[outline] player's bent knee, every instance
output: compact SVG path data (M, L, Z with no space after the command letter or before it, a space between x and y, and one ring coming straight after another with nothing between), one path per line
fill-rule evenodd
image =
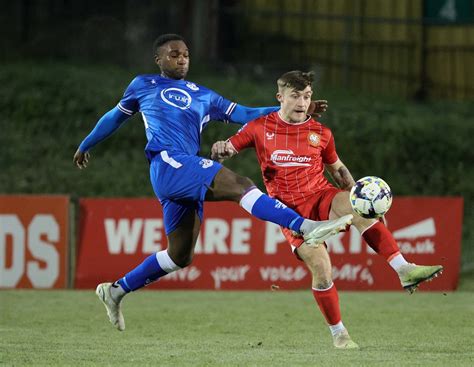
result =
M180 268L184 268L190 265L192 265L191 264L193 260L193 255L186 255L188 256L183 256L178 260L177 264Z
M247 189L253 186L255 186L254 182L249 178L247 177L241 177L242 179L242 185Z
M247 177L239 176L237 176L233 191L235 195L234 195L232 199L236 202L240 202L241 199L244 194L248 192L250 188L255 187L255 185L251 179Z
M236 184L239 188L239 190L241 193L241 194L245 193L248 189L256 185L254 183L250 178L243 176L237 176L236 179Z
M331 210L335 212L338 216L341 216L349 214L354 214L354 213L350 204L350 201L349 192L344 191L346 192L339 192L334 198L331 204Z
M253 186L255 186L252 180L247 177L241 176L223 166L222 169L217 173L211 186L206 193L206 200L210 201L231 200L229 201L239 202L242 196Z
M181 263L180 267L183 268L187 267L187 266L191 265L191 264L193 260L193 256L189 256L182 259Z
M188 266L192 263L193 259L193 253L174 253L171 251L169 251L169 255L175 264L181 268L184 268Z

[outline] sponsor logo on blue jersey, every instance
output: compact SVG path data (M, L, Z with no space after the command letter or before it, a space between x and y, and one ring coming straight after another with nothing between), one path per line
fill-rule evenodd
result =
M164 102L170 105L178 108L183 110L187 109L191 106L192 98L189 93L184 90L177 88L168 88L161 91L161 97Z
M199 89L199 87L195 84L191 82L187 82L186 85L188 88L194 91L198 91Z

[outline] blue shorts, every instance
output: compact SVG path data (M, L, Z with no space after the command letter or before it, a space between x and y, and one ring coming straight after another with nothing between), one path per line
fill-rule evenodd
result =
M154 191L160 202L163 208L163 212L165 231L167 235L176 229L185 214L192 210L197 212L202 222L203 210L203 204L206 193L214 178L217 173L222 167L220 163L202 157L189 155L181 153L174 153L165 151L161 151L152 158L150 164L150 178Z

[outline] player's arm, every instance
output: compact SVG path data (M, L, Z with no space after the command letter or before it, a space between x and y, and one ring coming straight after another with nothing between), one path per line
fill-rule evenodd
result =
M350 172L340 159L338 158L336 162L331 164L326 164L325 166L337 185L344 190L349 190L356 184Z
M230 114L230 122L232 122L244 125L250 121L255 119L261 116L267 115L280 109L280 106L266 107L255 107L257 108L248 107L237 104L235 106Z
M140 76L134 78L125 91L123 96L117 106L103 115L89 135L83 140L73 157L73 163L75 164L81 169L86 167L90 156L88 152L91 148L108 137L114 132L131 116L138 111L138 101L135 94L135 90L140 83Z
M330 174L333 178L335 182L341 189L346 190L350 190L354 186L355 182L350 172L337 155L334 137L331 131L328 129L324 132L329 134L327 144L322 151L321 155L326 168Z
M232 102L213 91L209 91L210 95L210 120L227 122L231 122L243 125L261 116L267 115L280 109L280 106L264 107L248 107Z
M280 106L262 107L247 107L228 100L213 91L210 91L211 98L210 119L220 121L237 123L243 125L261 116L267 115L280 109ZM316 101L312 101L307 113L316 118L322 116L319 114L327 110L328 105L326 100L320 100Z
M237 154L244 149L255 146L255 140L254 142L255 132L255 127L258 122L256 121L252 121L245 125L235 134L225 141L218 141L214 143L211 149L211 159L221 162Z
M280 106L266 107L259 107L253 108L235 104L233 110L230 115L230 121L235 123L244 124L261 116L267 115L280 109ZM325 112L328 108L328 104L327 100L317 100L311 102L308 110L308 114L315 118L321 117L321 113Z
M91 148L105 139L118 129L130 116L130 115L123 112L116 106L101 117L94 128L86 138L82 142L73 157L73 163L77 165L81 169L86 167L90 156L88 152Z

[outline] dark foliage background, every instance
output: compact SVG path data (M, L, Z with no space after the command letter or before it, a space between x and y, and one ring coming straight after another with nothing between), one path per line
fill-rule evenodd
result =
M92 157L89 168L81 171L72 166L72 157L80 141L87 135L101 115L115 105L135 73L125 68L106 66L78 66L54 63L44 64L15 63L4 65L0 70L0 108L2 115L0 122L0 193L65 193L74 197L97 196L154 196L148 177L148 165L143 152L145 139L141 118L136 115L113 136L92 150ZM466 267L474 262L473 232L474 172L472 168L474 157L472 146L474 131L474 103L436 101L418 104L399 99L332 89L317 90L319 97L330 100L330 109L321 120L334 131L339 155L350 169L355 178L367 175L377 175L386 179L395 195L463 196L465 200L465 219L463 239L463 263ZM196 67L188 79L209 87L230 99L249 106L274 105L276 101L274 81L278 76L269 74L263 79L248 78L231 70L219 70L219 76ZM260 172L253 152L248 151L230 160L225 164L239 173L250 177L262 188ZM237 130L238 126L212 122L203 134L202 155L207 155L213 141L226 138Z

